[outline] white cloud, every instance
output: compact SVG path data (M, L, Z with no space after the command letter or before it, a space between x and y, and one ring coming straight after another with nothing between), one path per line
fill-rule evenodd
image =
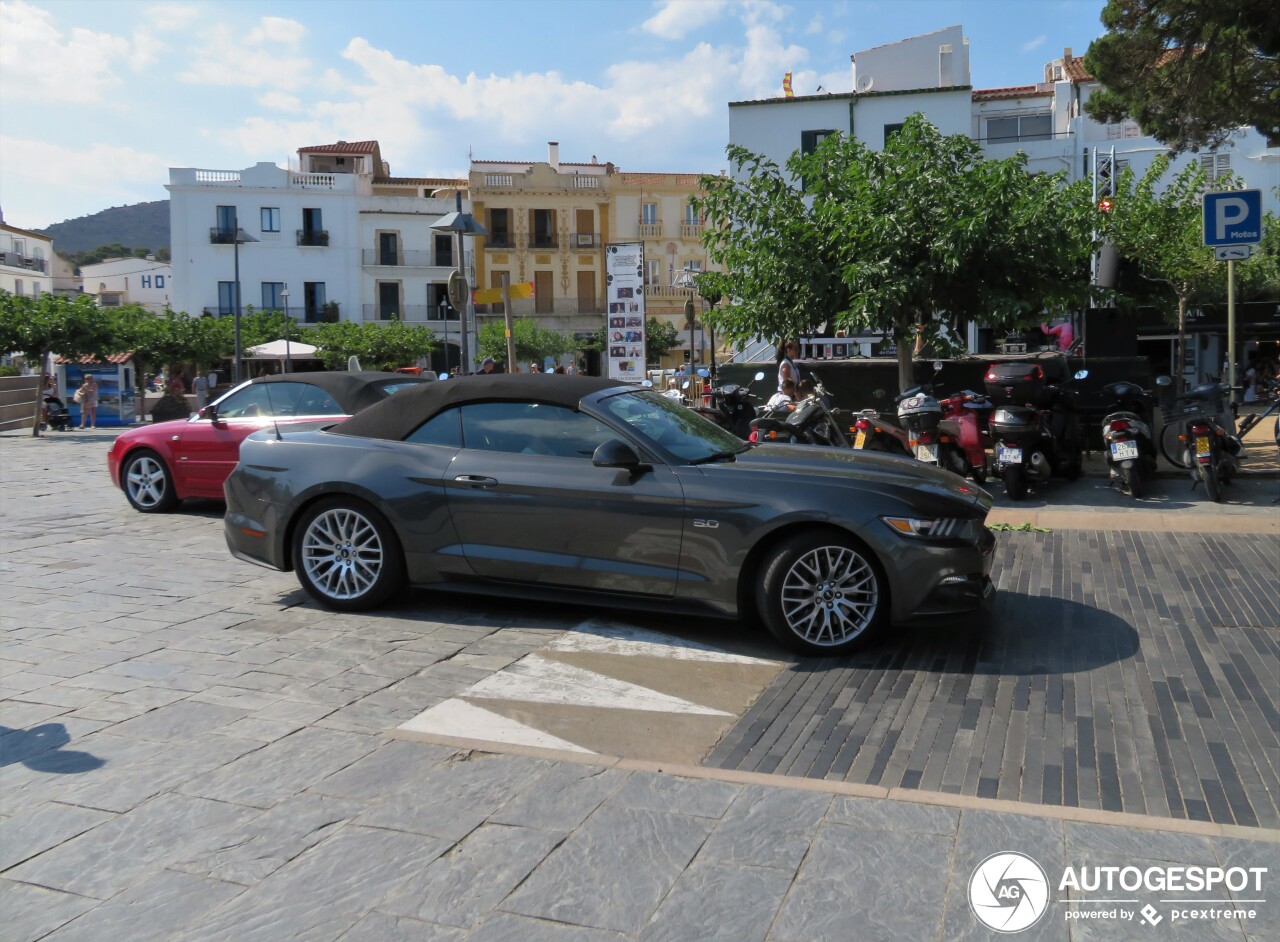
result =
M1028 53L1033 51L1041 46L1046 42L1047 38L1045 35L1041 35L1025 43L1021 47L1021 51L1024 53Z
M101 100L105 92L121 82L113 70L116 61L129 61L137 52L127 38L76 28L67 37L56 27L52 13L20 1L0 3L0 87L5 98L37 96L45 100L86 103ZM145 48L137 61L145 65L148 60Z
M145 20L152 28L162 31L171 31L183 29L189 26L198 19L200 12L196 5L174 4L161 4L149 7L145 10Z
M825 24L822 15L818 14L813 17L807 25L804 31L806 35L822 35L825 31Z
M191 67L178 75L179 80L193 84L257 88L263 87L297 90L305 85L310 66L309 60L300 55L283 53L269 44L282 44L294 53L306 32L305 27L295 21L265 16L246 36L238 37L226 26L219 24L208 29L203 47L197 51Z
M675 40L681 39L690 32L705 26L719 19L727 6L726 0L663 0L657 13L641 25L643 30L664 39Z
M21 160L9 160L0 183L6 218L11 224L31 228L41 227L84 213L85 194L99 207L166 198L163 185L168 179L168 162L160 156L128 147L97 143L82 147L69 147L47 142L0 135L0 151L8 155L21 155Z
M302 101L296 96L272 90L257 97L257 102L264 107L274 110L294 113L302 111Z

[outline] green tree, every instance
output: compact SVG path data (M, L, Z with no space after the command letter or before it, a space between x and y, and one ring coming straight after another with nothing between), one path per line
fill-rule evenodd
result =
M1226 266L1215 261L1213 250L1203 244L1201 196L1207 184L1205 172L1198 163L1189 164L1158 193L1157 188L1172 162L1168 155L1160 155L1139 181L1128 168L1120 175L1111 211L1100 216L1103 235L1115 245L1121 255L1138 265L1142 278L1162 287L1169 306L1165 311L1178 325L1176 363L1184 362L1186 312L1190 305L1220 287Z
M912 384L915 347L945 326L956 329L972 318L999 328L1040 321L1045 313L1080 306L1087 298L1093 207L1087 180L1066 186L1064 174L1028 174L1024 154L1002 160L984 160L979 146L965 135L943 135L917 113L878 152L842 135L830 135L813 154L792 154L785 175L775 164L740 148L729 148L730 161L750 174L744 182L728 177L702 177L705 196L694 201L710 222L703 239L712 260L725 270L701 275L700 288L735 300L709 314L710 321L733 341L794 336L826 329L871 330L891 335L897 346L900 385ZM789 183L791 178L804 181L803 194Z
M436 345L435 333L424 326L393 322L382 324L341 321L332 323L322 323L311 327L308 341L318 347L318 356L328 369L345 369L351 356L357 357L363 369L392 370L412 364L420 357L429 355Z
M1280 302L1280 219L1269 213L1265 215L1262 242L1255 249L1253 256L1246 262L1235 267L1237 279L1236 296L1240 302L1259 301Z
M170 367L174 364L192 364L199 372L215 365L231 353L233 342L227 319L193 317L169 309L159 316L137 305L125 305L113 311L111 328L115 348L120 351L130 351L133 361L138 400L138 415L146 415L146 376L161 367Z
M1100 17L1108 32L1091 44L1085 56L1085 68L1105 87L1091 95L1084 109L1098 121L1115 122L1131 116L1145 132L1178 152L1222 145L1236 126L1252 125L1272 143L1280 141L1280 7L1272 0L1109 0Z
M673 324L651 316L646 319L646 353L649 363L656 363L673 348L679 345L679 328ZM603 326L594 333L589 341L579 344L581 349L587 350L604 351L608 344L608 326Z
M28 361L39 363L40 377L35 396L32 436L39 436L43 392L48 372L49 354L54 353L70 358L89 356L100 358L115 351L110 318L86 296L70 297L45 293L36 298L0 293L0 351L22 354Z
M515 318L512 323L512 335L517 361L521 363L537 360L540 364L547 356L557 356L571 352L577 347L574 340L529 318ZM507 348L504 322L495 320L485 323L478 331L479 356L492 357L495 361L506 364L507 358Z

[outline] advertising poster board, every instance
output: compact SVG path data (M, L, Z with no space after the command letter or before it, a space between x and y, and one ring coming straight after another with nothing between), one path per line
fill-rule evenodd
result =
M99 387L96 423L99 427L127 426L133 423L135 414L134 392L131 381L132 366L109 364L84 365L72 363L63 366L63 385L67 396L66 403L74 424L79 424L81 420L80 407L74 400L74 392L83 383L84 377L90 374L95 375Z
M643 243L617 243L606 247L606 310L605 354L608 378L640 384L645 378L646 353Z

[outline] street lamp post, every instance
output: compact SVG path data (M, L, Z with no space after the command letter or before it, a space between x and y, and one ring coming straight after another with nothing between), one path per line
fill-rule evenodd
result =
M480 236L487 236L488 232L471 214L462 212L462 189L455 189L456 210L444 216L431 228L436 231L456 234L457 259L456 268L460 275L464 270L463 235ZM468 289L466 303L460 310L461 321L460 326L461 341L460 348L463 371L470 370L470 359L468 345L468 325L471 318L473 306Z
M291 317L288 304L289 294L287 283L281 293L284 308L285 320L284 330L285 328L286 353L284 367L284 373L291 373Z
M239 244L260 241L239 228L236 219L232 240L233 244L234 268L234 343L233 382L238 385L241 381L242 365L241 320L242 313L240 271L239 264Z

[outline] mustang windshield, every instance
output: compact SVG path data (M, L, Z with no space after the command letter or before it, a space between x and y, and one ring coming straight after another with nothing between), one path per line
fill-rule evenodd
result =
M682 460L694 463L729 454L737 454L749 448L745 442L693 411L649 389L612 396L603 400L599 407L605 414L623 423L643 441Z

